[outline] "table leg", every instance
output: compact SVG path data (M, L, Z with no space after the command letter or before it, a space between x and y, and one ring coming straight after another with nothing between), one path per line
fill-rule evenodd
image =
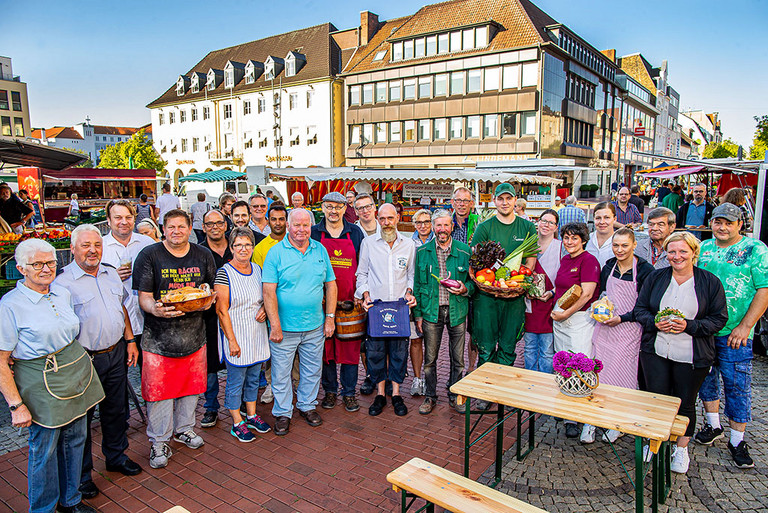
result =
M662 481L663 477L662 472L660 472L662 464L661 464L663 448L663 444L658 453L653 455L652 462L652 513L658 513L659 496L662 494L663 485Z
M505 415L505 406L499 403L498 404L497 422L498 422L496 437L496 450L495 473L495 482L493 486L494 487L500 483L501 479L503 452L504 425ZM519 444L519 439L517 443ZM519 409L518 414L519 416Z
M635 480L634 484L635 488L635 509L636 513L644 513L644 477L643 472L644 468L643 451L643 439L639 436L635 436Z
M470 432L471 434L470 425L470 413L471 399L467 397L465 404L465 427L464 450L464 469L463 476L469 478L469 467L470 449L471 445L470 440Z

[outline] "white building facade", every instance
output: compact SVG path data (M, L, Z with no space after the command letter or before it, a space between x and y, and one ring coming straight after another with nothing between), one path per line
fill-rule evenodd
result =
M33 129L32 137L49 146L61 149L65 148L78 150L87 153L94 165L98 165L100 152L110 146L127 141L136 133L144 127L123 127L99 125L92 125L88 117L86 120L71 127L58 126L46 129ZM151 130L146 130L145 135L151 139Z

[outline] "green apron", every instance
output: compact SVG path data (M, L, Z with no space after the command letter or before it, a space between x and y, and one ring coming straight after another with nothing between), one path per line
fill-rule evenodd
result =
M24 403L31 413L33 422L45 428L59 428L86 414L89 409L93 407L105 397L101 383L94 369L90 358L81 345L75 340L55 353L29 360L15 360L13 366L15 383Z

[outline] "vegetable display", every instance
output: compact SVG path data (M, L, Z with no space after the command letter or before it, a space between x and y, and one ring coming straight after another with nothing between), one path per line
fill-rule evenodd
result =
M474 273L473 278L480 288L497 295L510 296L519 295L533 289L535 280L532 270L521 264L524 258L535 257L538 253L538 237L530 234L518 247L508 254L497 241L486 241L478 244L474 249L470 261L470 267Z
M493 267L497 262L502 260L506 257L506 252L498 241L486 241L480 243L473 249L473 253L470 258L470 266L474 269L484 269Z

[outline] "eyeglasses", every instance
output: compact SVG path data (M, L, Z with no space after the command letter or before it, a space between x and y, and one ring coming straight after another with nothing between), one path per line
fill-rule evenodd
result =
M355 210L360 211L367 211L373 209L374 207L373 203L358 207L356 205Z
M431 224L431 221L418 221L414 222L414 225L417 226L423 225L427 225Z
M57 260L50 260L52 261L40 262L35 262L25 265L31 266L35 270L39 271L43 269L44 266L49 268L51 270L55 270L57 266Z
M254 209L266 209L267 207L267 205L251 205L251 208Z
M236 251L245 250L249 250L255 247L251 244L235 244L231 247Z
M216 227L223 227L227 224L226 223L225 221L220 221L216 222L207 222L203 225L209 228Z
M548 225L555 226L559 223L555 222L546 220L541 219L543 220L539 220L539 224L543 224Z
M331 211L340 211L344 209L345 207L344 205L334 206L328 205L324 205L323 208L324 208Z
M452 202L458 204L468 204L472 202L472 200L462 199L454 199L456 198L452 199Z

